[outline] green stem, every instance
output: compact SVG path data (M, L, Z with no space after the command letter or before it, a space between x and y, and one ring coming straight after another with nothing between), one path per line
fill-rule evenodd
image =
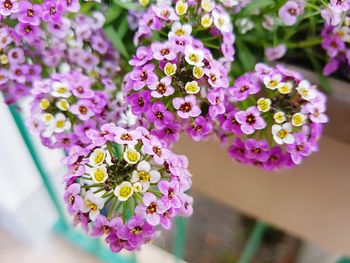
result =
M113 202L111 206L107 217L109 218L107 219L111 219L111 218L113 214L114 208L117 202L118 198L116 197L115 197Z
M311 38L304 41L302 41L295 43L289 43L287 44L288 48L306 48L316 46L321 44L323 40L322 37L313 37L315 38Z

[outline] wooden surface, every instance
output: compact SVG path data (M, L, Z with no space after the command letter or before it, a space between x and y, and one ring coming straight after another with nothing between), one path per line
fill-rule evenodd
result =
M227 154L225 149L220 147L219 143L213 140L205 142L196 143L183 136L179 144L175 147L177 152L188 156L190 161L190 167L194 177L193 189L213 198L256 218L264 220L279 228L331 251L337 253L350 255L350 145L325 137L321 142L320 151L312 156L297 168L281 172L268 172L249 166L245 166L231 160Z

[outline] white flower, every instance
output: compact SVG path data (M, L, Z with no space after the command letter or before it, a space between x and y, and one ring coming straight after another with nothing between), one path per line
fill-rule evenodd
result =
M259 111L264 112L266 112L270 110L271 106L271 100L268 98L260 98L257 102L257 106L259 110Z
M272 76L273 77L266 75L263 79L264 85L268 88L272 90L275 90L280 83L282 79L282 75L278 74L276 74Z
M185 89L187 93L192 94L197 94L200 90L200 88L197 82L195 81L190 81L192 82L187 82L185 86Z
M224 32L226 33L231 31L232 30L232 26L230 16L226 13L219 12L215 10L212 13L214 21L214 25L222 32Z
M253 29L254 25L252 21L247 18L242 18L242 19L238 21L238 25L242 34L244 34L252 29Z
M292 130L292 125L289 123L285 123L282 125L274 124L272 127L272 131L273 137L276 142L277 143L281 145L282 144L293 144L295 141L295 139L293 135L291 134Z
M67 119L65 115L61 113L59 113L55 115L55 119L54 123L55 123L54 127L54 131L57 133L60 133L71 128L71 122Z
M84 213L89 213L89 216L91 220L95 220L100 213L100 211L104 206L104 199L101 198L94 195L93 192L89 191L85 194L84 201L81 211Z
M181 16L182 15L186 14L188 7L188 3L183 1L184 0L181 0L177 1L177 2L175 6L176 13Z
M291 92L293 88L293 83L291 82L283 82L279 83L277 87L278 91L282 94L287 94Z
M107 170L105 166L104 165L102 166L95 167L90 169L90 175L93 181L93 182L98 183L104 183L108 178Z
M167 62L164 67L164 72L167 76L171 76L175 74L177 69L177 65L174 63Z
M39 105L40 109L43 110L47 110L45 109L49 108L50 104L50 101L48 99L44 98L40 100Z
M202 50L198 49L194 49L192 46L188 45L185 48L185 60L186 60L188 64L199 67L205 66L204 65L203 61L204 57L204 53Z
M131 127L135 125L137 121L137 117L133 114L131 109L129 106L128 109L120 114L120 118L118 122L118 126Z
M137 182L133 183L133 188L135 193L141 192L142 190L142 184L140 182Z
M51 113L45 113L43 114L42 114L40 118L41 118L42 121L47 125L49 125L54 122L55 118L54 117Z
M277 112L276 112L273 117L276 123L284 123L286 120L285 113L281 111Z
M156 170L151 170L151 166L149 162L148 162L144 160L137 165L137 169L133 171L132 175L131 182L140 182L142 186L142 192L146 192L150 186L151 183L156 183L160 180L161 176L159 172Z
M56 81L52 84L52 88L51 95L55 97L60 97L67 98L71 96L71 92L70 92L68 83L66 82L60 82Z
M140 160L140 156L141 156L139 152L132 146L128 146L128 147L124 153L123 156L125 161L129 163L130 164L135 164Z
M214 9L215 5L215 2L212 0L202 0L201 2L201 6L204 11L206 12L210 12Z
M298 127L302 126L305 122L307 117L304 114L300 113L295 113L292 117L292 122L293 126Z
M204 28L208 28L212 25L213 21L213 19L210 14L204 14L206 15L202 16L201 20L201 24Z
M65 99L59 99L55 104L57 108L63 111L68 111L68 110L70 106L69 102Z
M117 196L119 201L126 201L133 195L134 191L133 185L129 182L124 182L122 183L116 187L114 191L114 195Z
M183 35L189 36L191 34L192 30L192 26L190 24L186 24L182 25L181 24L180 22L175 22L172 26L171 30L168 35L169 37L169 38L173 36L185 36Z
M99 148L96 148L91 154L89 158L89 161L93 166L97 166L101 165L104 161L106 157L106 152L103 150Z
M316 93L314 89L311 86L310 82L306 80L302 80L299 84L297 88L295 89L298 91L302 98L308 101L309 101L315 98L317 94Z

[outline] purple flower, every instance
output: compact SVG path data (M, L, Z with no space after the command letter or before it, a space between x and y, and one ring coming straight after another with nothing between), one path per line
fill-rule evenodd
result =
M228 149L228 152L231 157L239 162L243 163L247 163L247 158L245 157L245 153L246 149L244 144L242 140L240 138L236 138L233 143Z
M169 42L161 43L160 42L152 43L151 48L151 49L153 53L153 57L157 60L161 61L164 60L168 60L170 61L175 59L176 58L176 54L174 51L174 46L171 42L167 41Z
M265 55L269 61L272 61L277 60L283 57L286 53L287 49L285 45L284 44L280 44L273 48L266 48L265 51Z
M305 135L306 134L299 132L301 133L295 133L294 135L295 139L295 143L286 145L286 147L287 151L291 154L291 158L294 163L296 164L300 164L303 159L311 154L311 147Z
M340 64L338 60L336 59L332 59L324 66L323 71L323 75L328 76L335 72L339 68Z
M212 117L214 117L220 114L226 113L225 112L225 107L223 103L224 99L224 93L222 89L217 89L208 93L207 98L210 104L209 107L209 115Z
M83 205L83 200L80 195L80 185L76 183L72 184L65 190L64 196L64 200L67 205L68 212L72 214L77 214L75 213L79 212Z
M155 5L152 6L152 11L155 13L156 17L157 17L164 20L168 23L171 21L175 21L180 19L179 18L176 14L174 9L166 4L165 4L157 6Z
M322 47L327 51L327 55L332 58L337 56L339 53L345 49L345 44L342 40L338 35L335 34L327 37L326 37L322 43Z
M77 13L80 9L80 5L79 0L66 0L66 8L68 12Z
M342 18L342 10L336 6L332 5L328 5L327 8L323 8L321 11L321 15L324 20L326 25L329 25L336 26L341 22Z
M144 144L142 149L145 153L153 156L154 160L157 164L163 164L165 160L169 155L170 154L169 150L165 149L162 144L160 140L156 137L152 137L150 140L144 141Z
M213 125L211 121L202 116L198 116L191 124L190 123L186 130L186 133L192 137L194 141L199 141L206 137L208 135L213 131Z
M8 53L8 59L11 65L12 64L21 64L25 62L25 58L23 49L19 48L12 48Z
M235 115L237 122L241 124L241 130L246 134L250 134L254 133L255 130L260 130L265 128L266 127L266 123L262 117L261 118L260 113L256 106L251 106L245 111L240 111L235 114Z
M88 216L80 212L79 213L75 215L73 221L73 225L76 226L80 224L85 232L88 233L89 229L89 223L88 225L89 221Z
M131 106L132 112L134 115L139 116L146 112L150 109L151 105L150 101L151 99L151 92L147 90L143 90L145 91L138 92L131 95L130 95L127 99Z
M223 131L230 132L234 134L238 135L242 134L242 132L240 124L236 119L235 114L236 116L236 112L234 109L227 114L225 119L223 120L222 125Z
M95 95L94 91L90 88L91 83L90 79L76 72L78 74L73 74L74 79L70 82L71 86L72 93L78 98L85 99L89 99L94 97Z
M67 149L71 147L76 144L79 140L79 139L76 134L72 133L68 133L62 132L63 133L59 133L55 134L56 143L55 143L54 147L57 148Z
M180 208L181 206L181 201L178 195L179 195L179 186L178 182L174 181L169 182L167 181L161 180L163 181L158 182L158 186L159 190L163 195L163 200L165 200L165 202L169 202L173 208Z
M17 34L21 36L29 43L31 43L35 41L41 34L41 29L38 27L28 24L20 23L16 25L15 30Z
M268 150L269 152L269 147L267 142L266 140L262 140L258 141L254 139L247 139L245 143L245 149L246 147L245 155L247 158L257 160L261 162L265 162L268 158L269 157Z
M176 215L175 210L173 207L171 207L161 215L160 224L164 229L169 230L171 229L172 225L172 218Z
M309 113L309 117L312 122L319 123L327 123L328 121L328 117L324 112L326 111L326 107L324 103L315 103L317 104L308 103L305 107L306 111Z
M158 200L154 194L147 192L145 192L143 199L143 203L145 204L140 204L136 207L135 211L136 215L141 217L142 218L146 219L147 222L152 226L156 226L160 224L160 215L170 208L170 203L163 201L165 200L160 199Z
M48 0L44 0L43 4L42 19L47 22L50 22L57 23L60 21L63 11L65 11L65 3L62 1Z
M105 216L101 215L98 215L94 221L93 228L90 234L91 236L95 237L99 237L104 235L108 235L113 231L117 231L122 228L123 224L122 218L116 217L111 220L108 220Z
M143 47L139 47L136 52L136 55L133 55L132 59L129 62L130 65L140 67L147 63L151 60L153 59L152 53L149 48Z
M199 116L201 112L200 108L196 105L196 98L194 95L190 95L183 98L174 98L172 102L174 107L177 111L177 113L180 118L187 119L190 117L195 117Z
M114 136L114 141L119 144L124 144L132 146L137 144L139 139L141 139L141 134L139 131L135 130L129 131L123 128L119 127L115 127L114 130L115 138Z
M178 213L183 216L188 217L192 215L193 213L193 198L185 193L181 195L182 207L180 208Z
M295 24L297 20L297 17L303 13L303 9L300 6L296 1L291 1L291 0L287 2L279 9L278 16L281 18L285 25L290 26Z
M157 98L159 98L172 95L173 94L175 90L174 89L171 85L172 81L172 78L169 76L165 76L157 82L153 84L149 85L149 89L153 90L152 91L151 93L152 97Z
M19 8L18 20L23 23L26 23L30 24L34 26L39 26L41 22L42 6L38 4L33 4L27 1L20 1Z
M95 115L92 109L93 106L91 101L86 99L82 99L78 101L76 101L78 102L70 107L69 111L76 115L77 115L80 120L85 121L89 119L93 116Z
M92 119L90 119L81 124L75 124L74 127L74 133L78 136L80 141L84 144L86 144L91 143L90 138L85 133L91 129L95 129L96 127L96 122Z
M56 37L62 39L66 37L70 31L69 30L71 26L71 24L70 20L64 17L63 17L56 22L47 24L47 30Z
M123 239L127 239L131 244L137 247L138 246L142 243L144 237L145 238L152 238L155 232L155 228L148 223L144 221L145 220L138 216L135 216L131 217L126 225L118 230L118 236Z
M158 79L157 75L154 72L155 66L152 64L147 64L142 67L143 68L133 70L130 74L130 78L135 82L133 88L136 92L137 91L141 89L146 85L150 85L155 83Z
M173 122L174 118L174 116L171 112L167 111L165 106L162 101L157 101L150 107L152 108L145 113L146 117L149 122L154 123L155 127L159 129L163 128L167 123L169 123Z
M286 158L285 157L280 146L274 146L269 152L267 162L266 160L263 164L264 169L268 170L272 170L277 168L282 167L283 163L284 163Z
M106 241L110 246L111 251L115 253L118 253L124 248L130 251L137 249L132 245L130 244L128 240L121 238L119 238L116 231L113 232L106 237Z
M155 130L151 133L154 135L165 142L169 145L170 145L178 141L180 134L180 133L182 126L181 124L174 122L170 123L167 123L163 128L158 130Z
M3 17L9 16L12 14L18 13L19 11L19 3L15 0L0 0L0 15L5 16Z
M234 86L229 88L228 91L230 95L232 95L235 100L240 101L247 99L249 95L258 93L261 89L259 85L251 80L253 76L252 74L248 73L240 77L236 80Z

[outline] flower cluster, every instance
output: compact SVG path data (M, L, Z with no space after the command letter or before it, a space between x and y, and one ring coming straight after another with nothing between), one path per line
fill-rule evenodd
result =
M95 128L98 123L104 123L108 108L108 97L104 91L95 90L96 83L94 79L86 76L77 70L70 73L54 73L48 78L36 81L32 90L33 96L33 100L31 110L31 117L28 122L34 131L40 134L40 137L44 145L51 148L68 148L74 145L84 145L90 141L85 134L88 129Z
M159 139L149 134L147 130L141 127L131 130L122 129L110 123L102 126L100 130L91 130L87 132L90 142L90 146L82 148L78 146L71 148L69 155L63 160L69 166L69 172L65 177L66 187L64 199L67 204L68 210L75 218L75 222L80 224L92 236L104 237L113 252L118 252L122 249L133 250L137 249L143 244L150 242L159 228L170 229L172 224L172 219L176 216L191 216L193 198L186 193L191 186L191 175L188 170L188 162L186 157L175 154L163 146Z
M298 73L279 65L271 68L263 64L257 64L254 72L249 72L237 79L232 87L228 88L226 96L227 110L225 114L218 117L221 125L220 134L224 138L232 134L237 135L229 149L230 156L242 163L255 165L268 169L276 169L293 166L299 163L317 149L317 143L322 131L323 124L327 122L329 118L325 115L326 105L326 97Z
M177 37L165 42L155 42L149 47L139 47L135 55L129 62L134 68L125 78L124 91L129 93L128 100L132 108L132 112L141 119L144 126L152 130L152 133L170 144L176 142L182 126L195 141L200 140L212 132L212 118L226 111L223 104L224 94L224 89L228 87L227 71L220 63L213 59L208 49L204 48L202 43L189 36L182 36L180 42Z
M350 2L344 1L331 1L331 3L327 9L322 10L322 15L325 21L324 27L321 35L323 39L322 46L326 52L328 57L328 62L325 66L323 70L323 74L327 76L331 74L340 69L344 72L344 75L348 75L350 68Z
M137 31L135 35L134 41L136 45L142 40L150 38L152 36L167 37L171 40L176 41L180 41L184 38L191 35L202 41L207 48L211 48L215 58L221 58L222 62L226 63L228 68L234 59L235 50L233 45L235 40L230 16L226 11L223 6L232 7L236 1L194 0L196 1L179 0L172 3L160 2L150 6L142 15L138 21ZM220 49L221 53L218 53Z

